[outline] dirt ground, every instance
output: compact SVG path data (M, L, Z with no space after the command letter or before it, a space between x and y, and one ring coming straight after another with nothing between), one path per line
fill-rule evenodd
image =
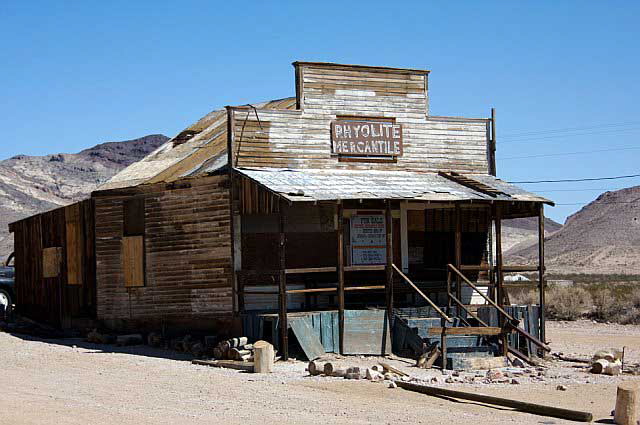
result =
M279 362L273 375L260 375L193 365L181 354L144 347L120 347L89 344L79 339L43 340L0 332L0 355L3 367L3 392L0 398L0 424L77 424L98 423L126 425L133 424L186 424L219 423L229 424L266 423L326 424L411 423L421 424L460 423L486 424L511 423L562 424L566 421L468 402L457 402L387 387L384 383L308 376L303 362ZM421 371L397 359L393 364L414 376L425 380L438 379L434 385L543 403L559 407L591 411L596 421L608 421L615 402L616 384L622 380L640 380L637 376L610 377L592 375L567 363L551 362L544 371L505 369L519 384L484 384L481 379L473 383L444 383L446 377L438 370ZM625 347L628 362L640 362L640 327L579 322L552 322L548 324L548 338L552 343L553 351L586 356L603 347ZM336 363L371 366L381 359L358 357L336 359ZM567 391L556 390L557 385L566 385Z

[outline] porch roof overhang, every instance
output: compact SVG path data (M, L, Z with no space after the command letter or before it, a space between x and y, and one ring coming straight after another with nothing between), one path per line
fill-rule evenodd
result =
M460 201L490 201L533 202L553 205L552 201L532 193L492 176L484 174L461 174L452 173L455 177L447 177L447 173L382 170L324 169L241 168L235 168L236 172L252 180L290 202L382 199L451 202Z

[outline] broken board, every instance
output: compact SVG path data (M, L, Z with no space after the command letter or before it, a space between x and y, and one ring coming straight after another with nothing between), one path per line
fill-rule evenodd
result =
M299 317L290 319L290 326L308 360L313 360L325 354L325 350L320 340L313 329L307 318L303 317Z

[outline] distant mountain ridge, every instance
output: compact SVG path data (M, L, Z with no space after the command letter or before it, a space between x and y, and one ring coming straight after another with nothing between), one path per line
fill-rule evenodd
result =
M74 154L61 153L42 156L18 155L0 162L0 260L4 259L12 250L13 242L7 227L9 223L31 215L71 203L87 196L99 185L106 181L126 166L143 158L169 139L160 133L126 141L102 143Z
M555 273L631 274L640 274L640 185L620 190L605 192L567 219L564 226L545 240L545 260L548 270ZM507 257L514 262L532 261L537 254L537 246L516 246L507 253Z

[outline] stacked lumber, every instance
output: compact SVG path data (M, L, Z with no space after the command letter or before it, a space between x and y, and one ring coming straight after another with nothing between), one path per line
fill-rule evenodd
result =
M248 344L248 337L237 337L219 342L213 349L213 357L218 360L252 361L254 358L254 348L253 344Z

